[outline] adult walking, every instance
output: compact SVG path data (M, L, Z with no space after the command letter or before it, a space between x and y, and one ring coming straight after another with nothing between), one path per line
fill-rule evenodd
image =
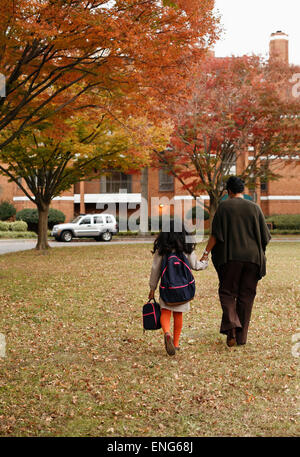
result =
M251 201L244 199L243 195L244 189L244 182L239 178L234 176L228 179L226 186L229 198L220 203L213 219L211 235L201 260L207 260L208 254L212 253L212 261L219 277L219 297L223 312L221 324L220 333L227 335L227 344L230 348L236 344L241 345L246 344L249 325L258 282L266 273L266 264L265 249L271 238L264 216L259 206Z

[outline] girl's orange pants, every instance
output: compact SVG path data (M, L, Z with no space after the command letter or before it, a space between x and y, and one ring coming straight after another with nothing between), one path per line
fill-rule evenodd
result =
M173 311L174 326L173 339L175 347L179 347L179 341L183 323L183 313L181 312L177 312ZM170 333L170 323L172 311L162 308L161 311L161 316L160 320L162 328L165 334L166 333Z

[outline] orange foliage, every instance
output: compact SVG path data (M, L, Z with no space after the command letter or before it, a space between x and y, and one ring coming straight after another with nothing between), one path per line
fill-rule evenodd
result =
M83 110L87 107L95 107L101 113L108 113L113 117L121 113L123 117L141 113L155 119L167 117L167 104L183 85L191 64L201 58L205 48L215 42L217 21L213 14L214 0L184 0L164 1L150 0L117 0L113 2L102 0L0 0L0 72L6 76L6 98L0 98L0 132L13 124L13 131L0 142L0 150L16 137L24 127L36 125L42 120L58 113L64 118L70 117L74 111Z

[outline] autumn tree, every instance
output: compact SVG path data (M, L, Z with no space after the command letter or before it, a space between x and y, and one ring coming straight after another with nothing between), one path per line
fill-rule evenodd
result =
M0 98L0 132L10 127L9 134L0 143L0 151L25 129L33 128L43 120L59 112L66 117L70 116L72 110L99 104L103 110L115 117L118 112L129 114L140 112L157 117L163 116L163 110L158 109L182 84L189 70L189 65L203 55L203 50L215 40L216 20L212 12L215 1L183 0L166 1L148 0L118 0L114 1L96 0L37 0L29 2L25 0L0 0L0 73L6 77L6 97Z
M121 121L117 124L104 115L92 121L92 115L85 119L78 115L65 120L56 116L54 124L50 119L32 128L24 129L15 140L5 147L5 154L4 161L0 166L0 173L6 174L10 180L16 183L32 203L37 206L39 216L37 249L42 250L49 247L47 237L49 207L53 199L68 189L77 182L94 178L104 173L108 169L116 169L124 171L139 169L146 163L153 147L161 148L165 147L169 139L170 133L169 127L157 128L150 124L147 119L138 119L132 118L126 121L126 127Z
M216 38L217 19L213 15L214 0L182 0L118 0L114 1L96 0L37 0L30 2L26 0L0 0L0 72L6 79L6 97L0 97L0 160L3 164L1 171L19 184L19 178L28 173L27 186L31 191L37 192L40 170L45 164L44 151L51 151L58 162L52 176L61 178L66 168L64 161L70 157L73 164L77 160L72 149L74 145L68 136L70 125L66 120L78 119L78 112L83 119L94 109L100 119L104 116L119 123L138 116L147 117L150 124L168 119L168 104L184 84L190 65L203 57L206 48L212 44ZM86 137L77 135L76 148L93 150L92 141L97 133L97 129L86 133ZM45 195L47 207L51 197L74 181L65 177L61 185ZM52 136L48 127L49 143L44 136L44 127L48 121L53 126L56 137ZM83 161L79 172L73 173L77 177L82 176L85 162ZM66 128L66 137L64 141L57 138L57 131L63 135ZM45 220L45 211L41 208L42 219ZM97 126L97 122L92 121L93 127ZM40 194L35 203L42 199ZM49 181L49 175L42 179ZM25 141L26 147L21 153Z
M163 167L175 176L194 198L206 192L210 199L206 206L210 213L211 221L224 192L224 181L232 172L232 167L238 163L242 164L240 174L245 180L247 185L251 185L262 176L266 177L266 169L259 164L262 157L280 157L287 154L293 155L299 144L299 101L286 95L292 70L277 63L273 65L262 61L259 57L208 58L202 65L194 67L183 103L174 107L174 119L176 124L169 147L163 151L156 151L156 165ZM268 179L275 179L277 175L269 168ZM247 160L249 149L252 160Z

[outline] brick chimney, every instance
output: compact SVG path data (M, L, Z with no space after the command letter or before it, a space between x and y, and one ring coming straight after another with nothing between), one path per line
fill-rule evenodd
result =
M277 31L277 32L271 34L270 43L270 59L278 59L283 61L288 64L289 62L289 39L288 35L281 31Z

